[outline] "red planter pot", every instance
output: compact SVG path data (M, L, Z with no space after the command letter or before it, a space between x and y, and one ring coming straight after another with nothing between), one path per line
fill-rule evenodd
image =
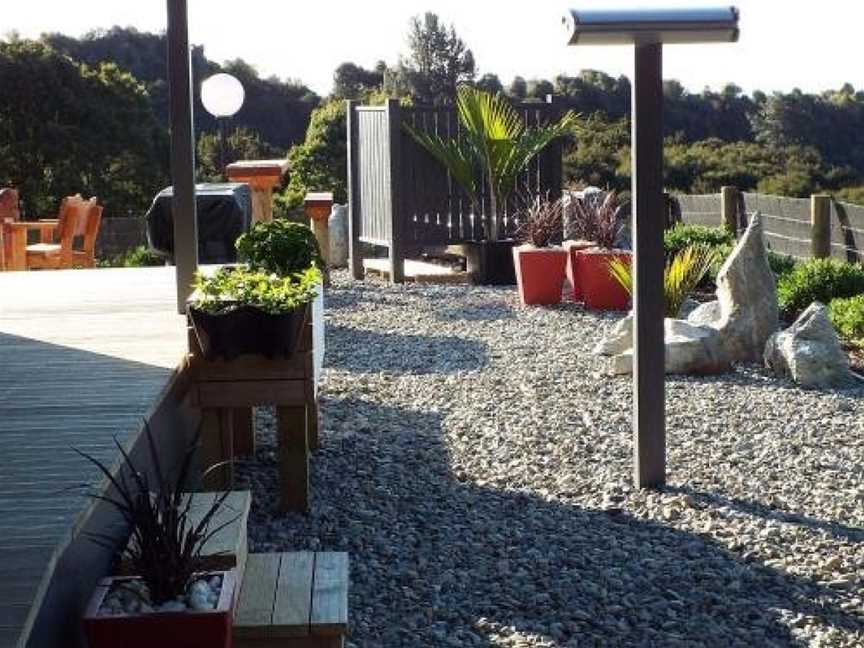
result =
M232 648L232 608L236 584L234 571L212 573L207 576L217 575L222 577L222 589L215 609L206 611L161 612L132 615L98 616L98 610L116 582L135 580L135 577L110 577L100 580L88 604L83 622L89 648L226 648Z
M531 246L521 246L513 249L513 256L520 299L523 305L551 305L560 303L567 258L567 252L561 248L538 248Z
M566 277L571 287L573 300L576 301L582 301L582 291L579 282L579 276L577 270L579 254L584 250L596 247L595 243L588 241L578 240L576 241L565 241L562 246L567 253L566 273Z
M575 271L577 275L582 298L587 308L598 310L628 310L630 301L630 295L613 276L609 269L609 264L613 259L618 258L629 265L631 261L631 252L623 250L601 250L597 248L578 252Z

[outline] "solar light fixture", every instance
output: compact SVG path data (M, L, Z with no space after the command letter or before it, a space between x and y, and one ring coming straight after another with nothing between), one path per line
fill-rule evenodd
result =
M633 251L633 402L634 480L637 487L661 486L666 480L664 297L663 293L665 202L663 195L663 118L662 49L664 44L733 42L738 40L738 10L732 6L720 8L617 10L572 10L563 19L569 45L633 45L635 52L632 99L632 229Z
M215 117L220 118L231 117L239 111L243 104L245 97L244 89L240 81L235 77L226 73L217 73L204 80L201 85L201 100L206 110Z
M733 7L716 7L712 8L634 10L626 9L573 10L561 20L570 36L569 45L610 45L655 43L672 44L719 42L733 42L738 40L738 11Z

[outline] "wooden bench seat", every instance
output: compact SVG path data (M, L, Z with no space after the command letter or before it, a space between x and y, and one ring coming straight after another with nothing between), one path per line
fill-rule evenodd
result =
M294 552L286 553L249 554L243 584L235 613L233 635L235 648L343 648L348 626L348 554L343 552Z

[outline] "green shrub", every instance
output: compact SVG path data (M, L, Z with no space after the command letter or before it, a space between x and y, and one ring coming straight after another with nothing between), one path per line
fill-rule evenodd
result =
M280 219L275 219L269 222L257 222L249 231L238 238L236 245L240 258L248 263L251 269L286 276L301 272L314 265L323 270L324 264L316 237L307 225Z
M196 276L194 287L197 292L194 307L212 314L229 312L239 306L246 305L254 306L268 313L277 314L289 312L302 305L312 302L316 297L321 275L317 268L307 267L304 271L287 276L282 276L240 267L223 267L208 277L200 273Z
M147 246L140 245L122 254L108 258L99 260L99 267L120 267L131 268L164 265L165 259L151 252Z
M830 302L829 309L830 318L840 337L845 341L864 348L864 294L852 297L835 299Z
M794 257L778 253L768 250L768 260L770 268L777 278L787 274L795 268L797 261Z
M667 256L673 256L686 248L695 246L706 247L713 249L723 249L728 247L730 251L735 242L735 236L721 227L711 227L700 225L677 224L664 233L664 246Z
M846 298L864 293L864 266L840 261L835 259L813 259L796 265L793 270L779 278L777 291L781 309L789 316L797 316L815 300L828 305L834 298Z

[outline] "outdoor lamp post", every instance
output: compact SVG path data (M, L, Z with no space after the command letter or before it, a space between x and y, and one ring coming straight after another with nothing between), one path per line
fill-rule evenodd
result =
M634 255L633 286L633 391L634 477L637 488L657 486L665 483L665 370L663 273L664 269L663 229L664 225L663 174L663 123L662 44L733 42L738 38L738 11L733 7L714 8L622 10L572 10L563 20L571 45L635 45L635 62L631 105L632 139L632 234Z
M201 97L202 103L207 111L216 118L219 126L220 146L220 168L224 173L225 163L225 123L241 109L245 98L244 89L240 81L235 77L226 73L218 73L203 80L201 87Z

